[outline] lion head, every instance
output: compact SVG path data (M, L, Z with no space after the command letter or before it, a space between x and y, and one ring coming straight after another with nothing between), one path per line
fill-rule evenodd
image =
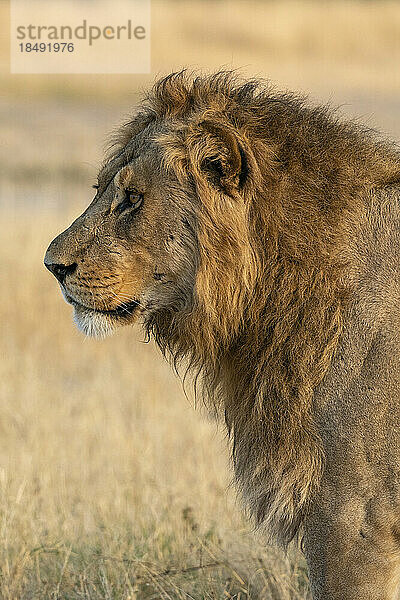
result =
M368 201L370 190L398 176L398 159L391 150L354 124L343 123L324 108L309 108L295 95L279 94L257 81L241 82L231 73L194 77L183 73L173 74L158 82L130 121L117 132L113 146L99 174L94 200L82 215L49 245L44 264L56 275L66 300L74 307L76 324L87 334L101 337L141 317L146 332L179 363L194 371L214 405L221 408L233 440L233 455L237 480L258 522L266 522L272 537L286 543L296 534L323 469L323 450L312 419L312 394L328 369L341 332L352 268L347 242L357 226L358 217Z

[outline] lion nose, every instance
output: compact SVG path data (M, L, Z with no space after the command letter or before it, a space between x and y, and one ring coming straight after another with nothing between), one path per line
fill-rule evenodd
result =
M46 267L57 279L61 283L63 283L67 275L71 274L75 271L77 267L77 262L70 265L67 265L49 262L45 258L44 263Z

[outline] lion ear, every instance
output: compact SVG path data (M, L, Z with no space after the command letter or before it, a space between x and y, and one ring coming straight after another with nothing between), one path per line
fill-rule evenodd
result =
M203 139L206 143L200 167L212 184L228 195L234 195L244 185L247 173L247 163L245 154L233 130L219 123L207 120L204 120L199 124L205 137Z

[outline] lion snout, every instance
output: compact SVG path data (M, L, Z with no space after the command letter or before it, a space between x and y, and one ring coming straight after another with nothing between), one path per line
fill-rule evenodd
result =
M46 267L56 278L62 285L67 275L74 273L77 267L77 263L75 262L69 265L60 264L60 263L52 263L50 257L47 257L47 252L44 261Z
M56 278L61 284L63 284L67 275L69 275L75 272L78 265L74 257L68 256L68 254L65 250L65 232L55 238L50 244L46 252L44 259L44 265Z

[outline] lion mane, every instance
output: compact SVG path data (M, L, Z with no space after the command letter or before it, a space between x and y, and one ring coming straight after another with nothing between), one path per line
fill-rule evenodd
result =
M314 392L328 371L342 331L352 271L350 241L374 188L399 179L398 156L390 145L356 123L342 121L329 107L309 107L304 99L288 93L278 93L270 86L257 80L243 82L232 71L197 77L180 71L159 81L140 107L136 116L119 130L113 152L116 157L136 134L156 120L160 125L157 141L163 149L164 164L195 197L191 225L196 237L196 278L190 310L164 310L149 317L144 326L166 355L171 355L176 366L190 370L208 402L224 417L231 438L235 479L257 524L265 526L269 539L286 546L298 533L323 474L324 451L313 417Z

